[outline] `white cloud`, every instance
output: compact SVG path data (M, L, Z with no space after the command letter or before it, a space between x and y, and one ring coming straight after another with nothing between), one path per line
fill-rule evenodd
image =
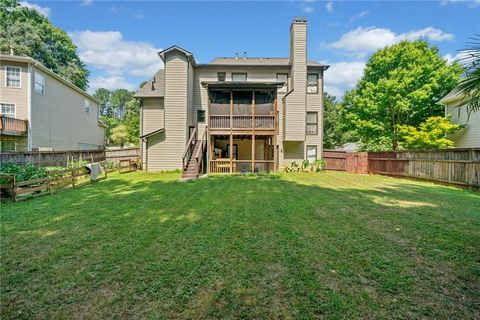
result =
M358 27L358 28L348 32L341 36L339 40L330 44L330 47L336 49L341 49L355 53L359 56L365 55L368 53L392 44L398 43L402 40L414 40L422 38L428 39L432 41L441 41L452 40L455 36L452 34L446 33L441 30L430 27L425 28L420 30L416 30L401 34L397 34L389 29L372 27Z
M305 7L304 5L302 9L303 11L303 12L307 13L311 13L316 9L313 6L309 5L305 5Z
M102 70L109 76L116 76L118 81L119 76L149 77L157 71L163 65L157 54L161 49L155 48L150 44L145 42L125 41L122 34L118 31L87 31L72 32L70 35L77 46L79 50L79 56L86 64Z
M132 91L138 89L138 85L136 85L127 81L121 76L115 76L105 77L99 76L94 78L89 81L89 87L88 91L91 93L95 92L96 89L101 88L105 88L109 90L113 90L117 89L122 88Z
M443 58L446 59L448 64L452 64L453 62L457 62L462 65L463 64L467 64L468 62L472 57L472 56L468 54L463 52L460 52L455 55L449 54L444 55Z
M480 0L444 0L440 1L441 6L442 5L446 5L460 3L466 3L470 4L467 6L470 8L474 8L478 6L480 6Z
M326 8L327 12L332 13L333 11L333 1L328 1L326 4Z
M83 6L89 6L93 4L93 0L81 0L80 3L81 1L80 5Z
M20 6L36 10L37 11L41 14L45 16L45 17L49 17L51 13L51 9L48 7L43 7L39 5L27 2L28 1L23 1L19 2Z
M371 12L368 11L363 11L354 16L350 18L351 23L352 22L358 19L362 18L366 16Z
M362 77L365 66L365 62L360 60L356 61L344 61L332 63L322 61L322 63L329 64L330 66L325 73L325 91L338 97L342 96L345 90L348 90L353 88L361 77Z

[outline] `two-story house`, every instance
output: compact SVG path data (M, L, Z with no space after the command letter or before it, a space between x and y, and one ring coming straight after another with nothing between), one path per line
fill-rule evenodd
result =
M158 53L164 64L164 69L159 70L135 95L141 100L140 132L142 165L148 171L168 170L182 168L186 178L195 177L201 172L220 173L265 172L275 171L294 161L300 162L306 159L313 161L321 158L323 134L322 126L323 114L323 75L328 66L307 59L307 22L305 18L295 18L290 27L290 58L250 58L246 57L218 58L207 64L196 63L192 53L175 45Z
M0 54L0 147L1 152L47 150L79 150L104 148L105 134L105 125L99 121L97 101L92 96L61 77L30 57Z

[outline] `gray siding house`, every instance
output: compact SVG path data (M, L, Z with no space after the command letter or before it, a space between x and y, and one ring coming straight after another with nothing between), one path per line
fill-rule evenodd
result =
M219 57L206 64L197 64L191 52L174 45L158 53L164 64L164 69L159 70L135 95L141 102L140 130L142 163L145 170L152 171L183 169L185 177L196 177L200 172L220 173L267 172L279 170L293 161L301 162L305 159L312 161L322 158L323 127L323 75L328 66L307 59L307 22L305 18L295 18L290 26L290 57L282 58Z
M104 148L105 132L105 125L100 122L98 116L98 105L95 98L61 77L30 57L0 54L0 148L2 152L43 150L83 150Z

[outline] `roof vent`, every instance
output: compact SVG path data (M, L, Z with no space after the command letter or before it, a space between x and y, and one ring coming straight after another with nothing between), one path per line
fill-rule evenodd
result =
M238 54L239 56L238 52L236 53L235 54L235 59L238 59Z
M151 83L151 91L154 91L155 89L156 78L154 77Z
M14 48L11 44L9 47L10 52L9 50L9 54L13 56L15 54L14 49Z
M247 59L247 51L244 51L244 55L243 58L244 60Z

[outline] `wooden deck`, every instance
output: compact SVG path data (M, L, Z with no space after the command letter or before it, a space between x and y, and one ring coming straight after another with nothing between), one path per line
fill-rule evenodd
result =
M15 118L8 117L4 115L0 115L0 134L6 135L21 136L26 136L28 132L28 121Z

